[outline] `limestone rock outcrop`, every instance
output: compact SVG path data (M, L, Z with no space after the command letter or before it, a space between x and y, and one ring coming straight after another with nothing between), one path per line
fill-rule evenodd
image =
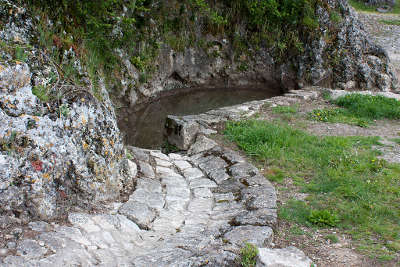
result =
M89 207L100 201L118 198L123 191L133 187L131 165L124 161L124 151L116 121L113 107L104 86L102 86L103 101L98 100L87 90L70 85L63 85L68 91L59 86L45 89L46 84L33 86L41 77L48 80L50 75L56 75L58 71L50 61L43 58L42 52L29 44L32 26L25 10L4 1L1 11L8 14L8 20L0 32L4 42L1 52L0 73L0 214L4 215L15 216L25 222L32 218L51 219L59 216L73 205ZM29 55L20 55L17 59L13 54L20 44L30 48ZM40 97L57 97L47 102L40 100ZM52 90L56 90L56 95L47 96Z

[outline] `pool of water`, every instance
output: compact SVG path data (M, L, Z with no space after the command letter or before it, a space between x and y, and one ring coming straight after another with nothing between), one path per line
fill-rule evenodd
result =
M178 91L166 92L148 103L132 108L122 108L119 113L119 126L124 136L124 140L127 145L132 145L138 147L153 149L159 149L164 142L164 126L167 115L191 115L203 113L210 110L226 106L230 106L254 100L261 100L282 94L279 90L259 87L236 87L234 88L198 88L182 89Z

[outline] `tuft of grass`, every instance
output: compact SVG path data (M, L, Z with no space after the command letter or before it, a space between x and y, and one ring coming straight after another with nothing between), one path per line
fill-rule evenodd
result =
M368 120L361 118L359 118L348 112L344 109L336 108L332 108L334 109L316 109L309 113L308 116L310 120L313 120L322 122L339 123L344 123L352 125L354 125L362 127L367 127L370 122Z
M384 24L391 25L400 26L400 20L382 20L378 21Z
M276 114L292 114L297 113L298 109L297 106L277 106L272 108L272 112Z
M179 148L172 144L171 144L167 141L165 141L162 146L161 149L163 153L167 154L176 152L180 151Z
M362 127L367 127L373 120L380 119L400 119L400 101L394 99L381 96L374 96L358 94L350 94L340 97L335 100L331 100L332 103L337 105L341 108L323 109L316 109L309 113L309 119L324 122L339 122Z
M289 221L296 222L307 226L311 226L311 225L308 220L308 216L309 216L311 210L310 209L304 201L297 200L293 199L291 199L284 205L279 208L278 212L278 216L282 219Z
M42 85L38 85L32 88L32 94L39 98L42 102L48 102L50 100L49 91L48 93L48 88Z
M330 241L332 243L338 243L339 240L337 236L333 234L329 234L325 236L325 239Z
M245 246L240 250L241 260L241 266L246 267L255 267L256 265L256 261L258 253L258 250L256 246L252 244L248 243L245 243Z
M270 180L275 182L282 183L286 176L285 172L279 168L275 167L271 168L269 168L269 169L265 171L264 175Z
M399 243L400 237L400 210L398 204L400 200L400 165L392 164L377 158L378 152L371 147L379 145L379 137L340 137L330 136L322 137L311 135L303 131L294 129L283 123L251 120L227 123L224 133L228 139L234 142L249 155L260 161L267 164L269 168L279 168L285 171L303 191L309 194L307 201L291 200L279 208L279 215L282 219L299 223L308 226L312 226L314 219L310 219L313 211L327 210L326 214L314 215L316 224L320 221L330 226L334 225L350 234L360 247L364 247L364 251L373 257L380 258L388 256L393 256L393 252L384 249L384 244L390 241ZM328 219L333 216L332 220Z
M290 233L294 235L300 236L306 234L306 232L299 227L295 225L296 226L291 227L289 230Z
M400 138L395 138L393 139L390 140L400 145Z
M16 46L15 49L14 54L15 60L23 62L26 62L28 58L28 55L24 48L19 46Z
M329 210L324 209L322 210L313 210L311 211L309 217L308 215L308 220L312 223L319 226L336 226L339 221L336 214L330 212Z
M347 94L347 95L340 97L333 101L333 103L348 110L351 113L358 117L372 120L377 119L400 119L400 101L392 98L388 98L383 96L374 96L358 94Z

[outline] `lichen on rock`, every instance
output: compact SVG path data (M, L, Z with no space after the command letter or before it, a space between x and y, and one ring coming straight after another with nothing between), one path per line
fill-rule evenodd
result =
M103 101L97 100L88 89L84 90L72 84L67 86L69 91L61 91L61 84L57 84L51 89L64 94L58 94L56 99L41 100L34 93L35 76L46 76L46 69L57 71L48 61L39 62L38 56L43 52L31 46L25 62L20 62L11 54L7 56L8 51L3 49L0 74L0 213L27 219L32 218L51 219L60 216L73 205L89 207L100 201L118 198L123 190L131 190L133 176L124 171L124 151L115 117L114 109L109 99L105 85L101 85ZM10 27L4 27L0 34L11 51L22 42L29 47L29 35L32 24L24 24L27 10L19 8L5 1L2 12L7 11ZM33 78L30 65L36 70Z

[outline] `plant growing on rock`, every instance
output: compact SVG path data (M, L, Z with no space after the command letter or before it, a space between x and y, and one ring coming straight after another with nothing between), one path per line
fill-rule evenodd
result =
M242 267L255 267L256 263L257 256L258 254L258 250L256 246L252 244L248 243L245 243L244 247L240 250L241 260L240 262Z

